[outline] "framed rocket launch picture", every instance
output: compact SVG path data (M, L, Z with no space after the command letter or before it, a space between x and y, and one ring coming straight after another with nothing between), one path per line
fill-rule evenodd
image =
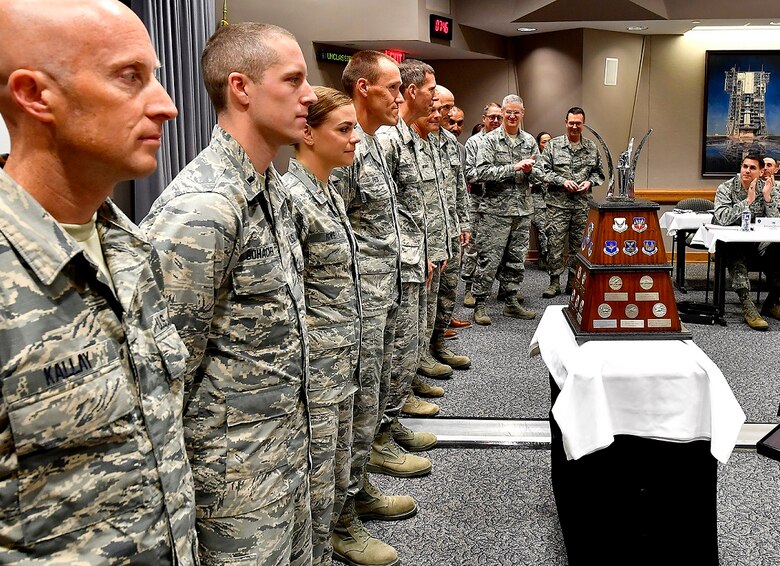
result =
M726 177L738 173L744 155L753 152L780 158L780 50L767 51L706 51L706 58L702 152L702 177Z

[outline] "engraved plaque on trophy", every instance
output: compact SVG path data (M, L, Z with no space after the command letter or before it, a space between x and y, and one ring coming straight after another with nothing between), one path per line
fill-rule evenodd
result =
M619 156L616 188L613 164L608 148L598 133L586 125L602 145L607 158L610 175L610 181L606 202L592 202L580 248L577 253L574 287L569 304L564 313L579 342L595 339L691 339L691 334L682 324L679 317L671 280L672 265L667 262L663 240L657 214L660 205L652 201L634 200L634 178L639 152L653 130L647 132L632 158L633 138L627 150Z

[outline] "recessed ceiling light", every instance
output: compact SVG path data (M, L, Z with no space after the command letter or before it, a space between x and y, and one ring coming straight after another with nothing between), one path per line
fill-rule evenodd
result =
M692 20L691 23L695 25L701 24L701 21L699 20Z
M754 32L769 31L776 33L777 29L776 26L764 25L751 26L749 23L744 25L738 26L731 25L729 26L696 26L690 31L695 32L705 32L713 31L717 32L732 31L747 31Z
M518 30L516 31L523 32L532 32L537 31L537 28L529 27L521 27L516 29Z
M648 29L648 27L646 26L628 26L626 29L629 31L643 31Z

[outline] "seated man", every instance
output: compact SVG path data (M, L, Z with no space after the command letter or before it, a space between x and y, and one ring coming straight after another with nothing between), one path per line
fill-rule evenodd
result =
M751 212L751 222L757 217L780 217L778 205L780 194L772 182L761 181L760 176L764 161L762 156L755 154L749 154L743 158L740 173L718 187L716 191L714 219L718 225L740 225L742 212L747 211ZM769 286L769 292L761 313L780 320L780 307L778 303L780 283L780 244L754 243L730 244L728 251L727 264L732 280L732 287L741 300L745 320L750 327L757 330L765 330L769 327L767 321L761 317L749 295L750 288L747 265L758 263L766 275Z

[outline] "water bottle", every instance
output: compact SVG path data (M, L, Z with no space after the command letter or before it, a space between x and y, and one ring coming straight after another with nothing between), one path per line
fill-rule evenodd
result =
M741 215L741 231L750 231L751 213L749 210L744 210Z

